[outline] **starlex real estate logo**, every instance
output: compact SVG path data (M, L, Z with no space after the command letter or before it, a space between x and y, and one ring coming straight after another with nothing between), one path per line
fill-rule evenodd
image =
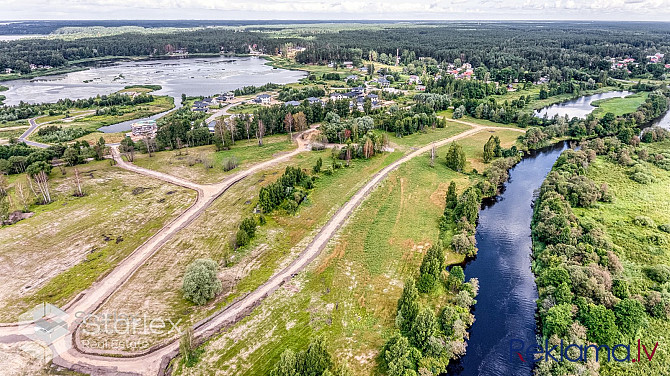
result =
M27 311L19 316L19 324L22 334L45 349L49 347L56 341L69 333L67 321L68 314L57 306L47 303L42 303ZM52 347L53 356L57 355Z
M589 344L590 345L569 344L565 344L562 339L559 344L551 346L548 339L545 339L544 347L536 343L533 343L526 347L524 341L520 339L510 339L509 358L511 362L528 362L532 363L542 361L549 361L562 362L566 360L570 362L584 362L594 356L596 361L604 360L609 361L638 363L646 359L651 362L659 346L659 342L655 342L653 346L648 347L638 338L636 345L620 344L616 344L611 347L607 345ZM631 346L634 351L631 356Z

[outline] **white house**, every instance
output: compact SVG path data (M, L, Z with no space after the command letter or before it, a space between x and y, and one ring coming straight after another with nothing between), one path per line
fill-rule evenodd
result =
M271 100L271 96L267 94L260 94L262 95L258 95L255 100L256 103L265 104L270 104Z

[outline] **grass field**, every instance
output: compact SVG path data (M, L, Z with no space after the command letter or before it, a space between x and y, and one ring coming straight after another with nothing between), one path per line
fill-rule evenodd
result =
M215 368L228 375L251 375L268 374L284 349L303 350L315 335L324 335L338 362L346 363L355 375L374 375L377 371L377 357L381 348L393 330L396 305L405 278L416 274L425 251L438 237L438 221L444 209L444 201L449 181L455 181L459 191L478 181L480 175L466 175L450 171L440 158L434 167L430 167L428 153L408 162L389 175L361 206L315 262L267 300L247 318L206 344L200 362L193 368L178 367L176 374L198 375ZM438 289L422 302L430 307L440 305L448 296ZM466 148L468 164L475 164L481 153L475 148ZM465 145L483 144L481 136L476 135L458 141ZM460 263L463 256L447 252L447 263ZM445 156L448 146L437 149L438 156Z
M255 138L248 140L240 140L229 150L217 152L213 145L182 149L180 156L176 151L165 151L156 153L151 157L146 154L139 154L135 156L135 164L142 167L178 176L199 183L212 183L217 182L229 175L246 168L251 165L270 159L277 154L291 151L296 148L296 144L288 141L288 135L277 135L263 138L264 145L260 148ZM237 168L227 172L222 169L222 162L227 158L235 157L239 164ZM196 159L208 158L212 163L213 168L207 168L201 163L194 163Z
M299 166L309 170L320 156L325 160L324 167L330 166L330 150L302 153L274 168L247 178L223 195L206 214L195 221L187 231L183 231L170 241L109 301L101 307L101 312L146 312L153 317L170 317L188 322L193 322L203 318L217 308L221 308L240 295L255 289L268 279L277 268L296 257L313 231L326 222L329 217L341 205L377 171L398 158L400 153L385 154L367 161L355 160L349 168L338 170L331 176L320 177L307 203L303 203L297 215L287 215L277 210L269 216L267 224L259 228L257 236L252 244L236 251L231 248L230 241L242 218L251 214L260 187L279 178L286 165ZM225 293L219 296L217 300L201 308L194 306L183 298L180 290L184 270L190 261L198 257L211 257L223 266L220 276L226 286ZM138 335L137 339L147 339Z
M646 164L657 181L645 185L634 182L628 176L628 168L607 161L600 157L589 166L587 174L599 185L605 181L609 186L609 191L614 195L614 203L600 203L596 208L587 209L575 208L574 211L580 220L599 223L613 243L624 267L624 273L630 282L630 295L649 288L650 281L644 277L643 267L660 264L670 265L670 234L665 233L654 227L644 227L634 224L635 217L642 215L649 217L658 225L670 223L670 172ZM602 363L600 374L604 376L639 375L665 375L670 367L670 352L665 344L670 336L670 322L649 317L649 326L641 331L638 337L647 343L659 341L658 351L651 362L644 361L634 366L614 362ZM653 144L648 147L670 151L670 141L663 144ZM663 291L666 287L659 286Z
M65 177L55 168L50 177L51 190L55 201L48 205L33 205L29 208L35 215L13 225L0 227L0 281L5 287L0 294L0 320L5 323L15 320L18 314L40 302L48 302L59 305L66 302L109 270L172 218L186 209L195 198L195 192L164 183L110 166L108 160L79 166L86 196L78 198L71 195L74 191L73 172L69 167ZM24 175L13 175L10 179L10 192L15 210L21 205L15 188L18 183L23 184L25 191L30 192Z
M635 112L642 103L643 105L649 94L647 91L634 94L621 98L612 98L591 102L591 105L597 107L592 113L599 118L610 112L616 116L620 116Z

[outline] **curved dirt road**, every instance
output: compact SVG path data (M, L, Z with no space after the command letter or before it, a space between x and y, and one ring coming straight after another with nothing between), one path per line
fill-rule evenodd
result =
M514 128L488 127L470 123L462 122L474 128L448 138L430 144L416 150L386 167L373 176L318 232L312 241L291 264L275 274L259 288L215 314L195 325L194 333L197 338L206 338L216 333L223 327L234 323L248 314L269 295L294 275L302 270L317 257L351 214L386 176L402 164L429 151L434 146L438 147L462 138L470 136L484 130L495 130L506 129L524 132ZM124 375L154 375L161 374L170 360L178 354L178 340L143 355L129 358L114 358L87 354L75 348L70 348L72 336L67 336L55 342L53 348L60 356L54 359L54 363L74 370L97 375L119 374ZM176 184L200 190L198 200L188 212L173 222L167 230L168 238L196 218L207 206L230 186L244 177L281 160L292 156L302 151L302 146L296 150L273 160L262 163L213 185L198 185L184 180L131 165L121 161L120 166ZM111 273L88 291L81 300L76 300L67 307L68 312L92 312L99 306L124 283L145 260L167 240L161 232L148 241L155 245L145 248L141 247L130 256ZM78 324L73 318L69 324ZM0 329L0 337L4 333Z

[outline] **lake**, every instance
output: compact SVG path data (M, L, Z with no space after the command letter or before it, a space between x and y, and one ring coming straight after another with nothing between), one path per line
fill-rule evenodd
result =
M10 41L23 39L30 38L42 38L47 37L47 35L33 34L26 34L24 35L0 35L0 42L3 41Z
M585 96L549 106L535 112L535 117L544 117L545 113L550 118L558 115L562 117L566 115L570 118L576 117L580 118L584 118L593 111L596 107L591 105L592 102L597 100L621 97L625 97L634 93L627 91L611 91L609 92Z
M457 376L496 376L518 375L532 376L531 362L522 363L518 358L510 357L510 339L522 339L527 346L536 340L536 324L535 320L537 292L534 275L531 270L531 222L533 210L534 193L539 188L561 152L567 148L567 143L561 143L530 154L510 170L510 178L500 196L483 204L475 234L478 248L478 253L475 259L468 262L464 268L466 279L478 278L480 287L474 308L475 321L471 328L466 353L460 360L451 362L447 374Z
M189 96L206 96L252 85L259 86L270 82L280 84L296 82L305 76L306 72L275 69L265 64L266 60L255 57L234 58L228 57L173 59L121 62L77 72L60 75L48 76L27 80L15 80L1 83L10 88L2 94L6 96L5 105L14 105L22 101L29 103L55 102L61 98L81 99L115 92L129 85L150 84L163 86L156 94L176 97L175 103L179 103L182 92Z

